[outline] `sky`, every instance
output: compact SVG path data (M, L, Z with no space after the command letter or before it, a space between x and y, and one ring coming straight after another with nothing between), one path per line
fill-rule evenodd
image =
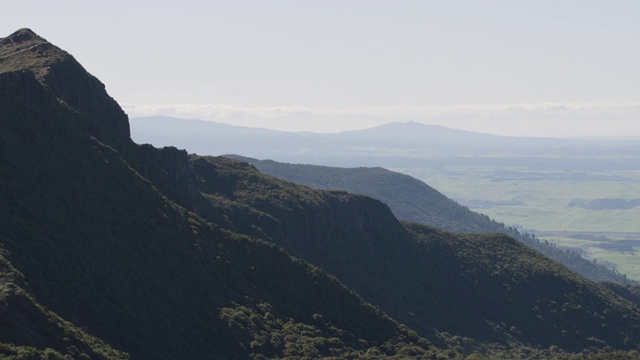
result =
M73 55L88 71L100 79L130 117L161 114L184 118L197 118L238 125L293 131L331 132L367 128L394 121L411 121L503 135L565 137L640 136L640 1L604 0L515 0L503 1L481 0L339 0L129 1L65 0L57 1L1 0L0 38L26 26Z

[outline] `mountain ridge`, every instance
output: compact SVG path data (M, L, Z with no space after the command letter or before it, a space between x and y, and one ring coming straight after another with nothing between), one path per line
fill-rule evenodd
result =
M270 160L259 160L237 155L224 155L227 157L246 162L267 174L292 182L324 190L341 190L370 196L387 204L397 218L405 221L422 223L446 231L469 233L503 233L513 237L551 258L562 263L573 271L587 278L597 282L609 281L627 285L636 284L623 275L587 260L574 252L562 251L551 245L540 241L531 234L524 234L513 228L508 227L491 219L485 215L474 212L450 199L427 184L410 176L381 168L343 168L315 165L280 163Z

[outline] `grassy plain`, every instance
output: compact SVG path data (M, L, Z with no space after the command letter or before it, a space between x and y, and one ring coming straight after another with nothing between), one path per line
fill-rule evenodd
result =
M492 172L499 169L449 169L445 172L426 169L402 169L401 171L421 179L451 198L475 211L481 212L508 225L518 224L527 229L534 229L540 231L547 231L628 232L640 232L640 207L629 209L592 210L577 206L570 206L573 200L616 199L640 199L640 171L636 174L638 182L624 182L600 180L595 181L555 180L506 180L496 181L491 178Z
M640 246L632 246L626 249L611 249L602 248L603 244L614 243L626 240L619 237L606 237L612 241L601 241L585 239L577 239L572 237L548 235L544 235L540 237L558 245L578 252L587 258L592 259L605 266L617 269L620 273L625 274L630 278L640 280L640 257L638 253ZM635 237L636 241L640 238L640 234L629 234L629 237Z
M619 202L640 199L640 170L628 169L600 169L577 171L557 169L534 169L523 165L503 166L462 166L453 164L437 168L398 168L393 170L409 174L424 181L449 197L477 212L483 213L500 222L537 234L540 239L556 243L559 247L574 249L588 259L593 259L634 279L640 280L640 206L611 206L597 207L605 199L615 199ZM638 247L616 246L620 242L638 240Z

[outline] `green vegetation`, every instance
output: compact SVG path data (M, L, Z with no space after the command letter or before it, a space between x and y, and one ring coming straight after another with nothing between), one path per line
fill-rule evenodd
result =
M538 347L558 346L564 350L577 351L599 345L586 340L585 332L599 333L591 336L615 347L623 345L603 329L612 325L592 321L594 314L604 311L617 316L631 316L624 303L609 297L604 289L573 274L565 268L504 235L454 235L419 225L398 223L384 204L371 199L339 192L320 192L265 176L249 165L222 158L190 156L196 181L195 185L209 202L209 206L225 213L226 226L244 232L257 234L274 242L290 253L309 261L334 275L369 302L376 304L394 318L414 329L434 343L443 341L432 331L445 332L474 339L478 342L518 348L530 343ZM587 302L596 307L586 310L581 304L587 300L581 298L583 293L600 294ZM246 213L254 213L255 219L247 228ZM566 323L558 319L567 315L572 319ZM548 322L555 324L553 330L546 329ZM630 328L625 333L631 336L635 330ZM219 187L210 187L210 183L219 183Z
M35 301L32 295L24 289L29 287L25 278L4 256L0 256L0 340L0 358L31 359L61 359L71 357L75 358L112 359L128 359L127 355L113 349L100 340L87 334L76 326L64 320Z
M507 224L521 224L524 228L540 231L624 232L639 232L635 220L640 214L640 207L625 209L596 210L574 205L578 201L582 199L592 201L598 199L640 199L640 171L606 170L606 177L593 180L586 174L576 174L573 178L552 180L562 171L552 172L534 171L515 168L496 167L478 168L468 167L464 169L451 168L439 173L435 171L402 169L402 171L422 179L428 180L431 185L476 211L480 211ZM496 174L504 171L510 171L523 177L523 179L505 180L499 181L495 179ZM591 176L602 175L597 172ZM474 187L468 186L473 181Z
M631 279L640 279L640 258L638 254L640 247L637 240L640 236L640 234L633 234L633 240L612 236L608 237L601 233L595 236L581 233L576 233L579 235L571 235L571 233L556 232L552 233L543 233L542 237L547 241L559 248L564 248L579 252L592 261L614 268L621 273L628 275ZM563 234L565 236L557 236Z

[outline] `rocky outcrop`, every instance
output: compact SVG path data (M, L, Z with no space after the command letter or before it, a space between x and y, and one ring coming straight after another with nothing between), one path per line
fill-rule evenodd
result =
M111 145L117 145L130 142L130 134L128 117L116 102L107 94L104 84L90 74L69 54L51 44L28 29L20 29L8 37L0 39L0 73L28 72L58 100L74 111L81 120L77 125L88 136L94 137L104 143ZM27 98L20 98L20 101L30 101L29 95Z

